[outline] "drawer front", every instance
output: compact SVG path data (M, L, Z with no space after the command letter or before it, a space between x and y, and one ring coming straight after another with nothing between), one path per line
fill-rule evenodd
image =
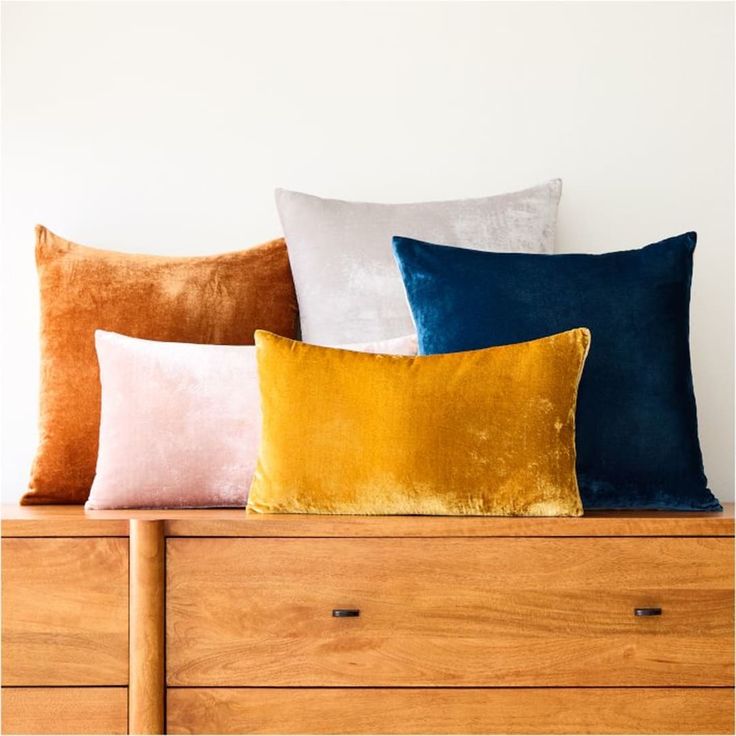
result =
M722 686L733 684L733 547L730 538L435 539L170 539L167 545L167 682L174 686ZM634 616L634 608L662 608L661 616ZM333 617L333 609L360 609L358 617Z
M127 690L123 688L100 688L94 687L72 688L45 687L17 688L2 688L2 733L8 734L127 734Z
M172 689L167 690L167 732L171 734L235 733L319 734L442 734L561 734L580 733L603 734L669 733L698 734L733 733L734 691L728 688L610 688L606 689L584 688L465 689L461 688L422 689L279 689Z
M39 538L13 539L2 540L2 685L30 686L49 685L127 685L128 673L128 540L120 538Z

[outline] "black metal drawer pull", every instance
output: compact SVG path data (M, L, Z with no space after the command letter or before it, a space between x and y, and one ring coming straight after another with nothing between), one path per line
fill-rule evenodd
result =
M637 617L662 616L662 608L634 608L634 615Z
M358 617L360 616L360 609L332 609L332 616L337 618Z

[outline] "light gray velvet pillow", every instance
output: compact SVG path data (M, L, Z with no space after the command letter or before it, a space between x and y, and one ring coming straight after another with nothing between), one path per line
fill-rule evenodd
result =
M276 202L286 238L300 310L302 337L307 342L338 343L389 339L414 330L401 278L391 250L392 236L398 235L444 244L486 250L552 253L554 247L557 212L561 191L561 181L556 179L530 189L483 198L408 204L381 204L333 200L281 189L276 189Z

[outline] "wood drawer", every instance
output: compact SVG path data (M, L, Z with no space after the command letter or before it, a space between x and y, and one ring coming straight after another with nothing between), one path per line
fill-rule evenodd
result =
M167 544L167 682L174 686L695 686L729 686L733 682L733 542L729 538L653 538L317 539L170 539ZM635 607L662 607L663 616L634 617ZM358 618L333 618L332 609L360 608Z
M19 688L2 688L2 733L8 734L127 734L127 688L93 687L71 688L46 687Z
M2 539L2 682L4 686L75 685L128 685L128 540L120 538L40 538L14 539Z
M251 688L239 689L170 689L167 694L167 732L171 734L237 733L412 734L491 734L622 734L648 733L693 734L733 733L734 691L728 688L597 688L403 689L310 689Z

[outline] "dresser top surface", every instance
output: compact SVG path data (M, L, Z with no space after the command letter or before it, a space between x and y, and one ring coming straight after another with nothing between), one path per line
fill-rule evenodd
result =
M590 512L581 517L452 517L290 515L250 513L242 509L121 510L87 511L81 506L2 506L2 535L8 537L97 536L128 536L130 522L163 521L167 536L256 537L511 537L522 536L545 537L650 536L732 536L734 532L734 503L727 503L723 512L626 511Z

